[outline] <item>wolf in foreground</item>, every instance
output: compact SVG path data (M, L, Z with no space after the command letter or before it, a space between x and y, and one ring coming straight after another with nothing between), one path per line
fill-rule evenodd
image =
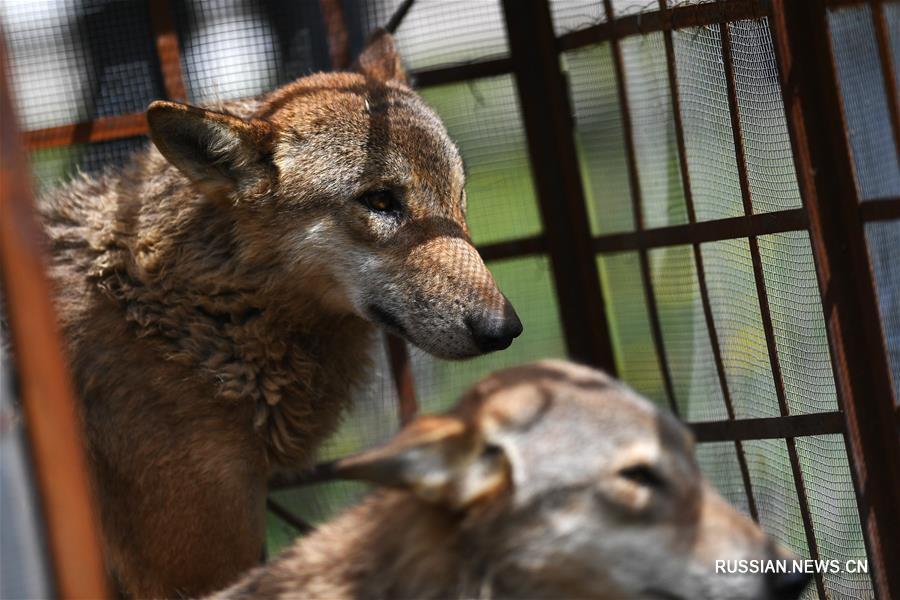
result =
M368 481L389 488L377 492L218 595L215 600L314 598L344 599L397 598L444 600L454 598L519 599L791 600L800 596L810 577L803 573L729 574L716 572L716 560L793 560L792 556L717 494L701 474L694 456L694 440L687 428L614 379L598 371L558 361L545 361L497 372L481 381L446 415L419 417L384 445L326 466L324 471L335 477Z
M275 469L307 466L320 442L335 429L354 388L369 372L368 354L374 331L380 326L439 357L464 358L507 347L523 327L473 247L465 221L466 203L462 162L439 119L407 85L391 36L378 34L360 57L357 72L317 74L301 79L259 99L207 109L155 101L146 112L154 146L136 156L125 168L96 178L84 177L44 198L42 206L58 312L78 392L109 566L124 594L137 597L197 595L221 588L260 559L264 535L266 482Z

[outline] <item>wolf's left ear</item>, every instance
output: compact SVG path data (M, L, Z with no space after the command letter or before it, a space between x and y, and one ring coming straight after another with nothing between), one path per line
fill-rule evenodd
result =
M451 415L419 417L384 445L335 462L331 466L331 473L339 478L365 481L379 485L411 490L422 500L456 509L462 509L503 488L509 481L509 466L504 452L499 448L486 443L459 418Z
M396 81L407 84L408 80L392 35L383 29L378 29L370 37L364 49L354 65L354 69L367 77L381 81Z
M271 174L272 167L270 160L274 137L272 127L268 122L258 119L246 120L230 115L174 102L157 101L148 106L147 115L151 139L165 158L183 173L206 195L212 197L232 197L239 191L248 192L266 183Z

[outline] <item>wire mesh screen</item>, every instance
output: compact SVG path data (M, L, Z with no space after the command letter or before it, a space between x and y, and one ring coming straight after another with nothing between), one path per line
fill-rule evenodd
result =
M591 230L594 234L633 230L635 225L630 199L631 190L625 161L624 140L621 118L612 67L612 59L607 43L576 50L563 54L563 62L567 69L573 111L576 123L575 136L582 165L582 175L591 223Z
M594 43L582 43L561 54L568 73L582 173L598 247L598 262L617 367L623 378L662 405L673 405L682 418L693 423L768 419L838 410L832 365L810 239L803 222L785 225L802 207L769 22L765 19L738 19L724 24L713 10L707 24L666 30L665 20L642 14L658 31L643 31L639 21L627 21L634 31L609 42L610 30L601 28ZM759 440L701 442L697 454L703 471L728 499L760 520L763 527L804 557L865 559L858 509L842 435L836 434L786 439L763 434ZM805 596L866 597L873 593L868 575L838 573L825 576ZM758 223L767 212L779 215L751 236L730 225L737 219ZM612 16L625 23L631 8L614 2ZM555 8L563 24L572 18L557 2ZM627 168L635 170L637 188L628 180ZM836 477L826 483L823 478L833 467ZM671 375L671 392L665 386L666 370ZM653 2L644 13L653 13L659 6Z
M421 91L423 97L440 115L463 157L466 168L466 190L468 201L468 220L473 240L477 244L486 244L538 234L542 228L528 160L525 138L515 86L509 75L469 82L427 88Z
M144 110L149 102L163 95L159 66L150 27L148 1L130 2L102 0L58 2L0 2L0 12L10 59L10 76L18 103L17 112L23 129L30 130L80 122L99 117Z
M182 54L182 59L189 95L196 102L206 102L255 96L303 75L329 68L328 49L318 2L255 2L244 0L185 0L172 3Z
M453 2L416 2L404 19L403 25L396 34L397 43L406 63L411 69L420 70L443 65L463 63L486 58L508 55L508 45L500 2L492 0L457 0ZM385 24L403 0L366 0L366 19L371 28Z

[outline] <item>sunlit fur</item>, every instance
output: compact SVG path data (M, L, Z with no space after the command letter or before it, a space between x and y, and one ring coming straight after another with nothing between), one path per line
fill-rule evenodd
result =
M321 440L334 431L354 389L369 373L369 351L376 325L372 305L395 318L388 326L433 354L459 358L478 354L464 323L465 311L502 305L503 297L469 240L462 207L464 178L458 152L437 117L405 84L391 38L382 36L364 55L360 72L312 75L255 100L199 109L171 103L154 103L147 114L155 146L139 153L124 168L94 177L84 176L41 199L56 303L81 404L109 566L123 592L139 597L195 595L219 588L260 559L264 532L266 481L275 469L307 466ZM362 192L381 186L392 188L405 208L395 217L375 214L356 200Z
M225 600L252 598L480 598L709 599L772 599L764 576L715 574L715 560L792 558L746 517L721 498L702 477L694 456L694 440L683 425L619 382L597 371L562 362L545 361L496 373L479 382L450 414L418 419L384 446L338 462L334 469L341 475L399 488L378 491L216 597ZM647 486L622 474L635 465L652 468L661 484Z

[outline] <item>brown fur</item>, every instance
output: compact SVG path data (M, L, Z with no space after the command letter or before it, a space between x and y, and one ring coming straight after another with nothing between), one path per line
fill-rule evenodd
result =
M217 600L312 598L344 599L559 598L631 599L790 599L798 597L809 577L716 574L714 560L794 558L765 535L756 524L725 502L703 478L693 456L694 440L685 427L618 382L600 372L553 360L496 372L474 387L455 410L440 416L421 417L381 447L338 461L329 467L337 477L360 479L397 489L379 491L219 594Z
M263 541L266 482L275 469L307 466L320 442L335 429L353 391L367 373L369 348L376 325L385 326L434 353L463 358L480 352L468 336L466 314L504 305L505 300L471 245L464 220L462 163L439 120L404 83L390 37L379 37L373 51L367 51L361 73L320 74L304 78L256 101L228 103L212 110L156 102L147 114L156 147L138 154L126 168L95 178L83 177L43 199L43 207L59 313L79 394L109 563L124 592L139 597L195 595L219 588L259 560ZM376 214L355 199L375 187L392 189L404 204L395 215Z

